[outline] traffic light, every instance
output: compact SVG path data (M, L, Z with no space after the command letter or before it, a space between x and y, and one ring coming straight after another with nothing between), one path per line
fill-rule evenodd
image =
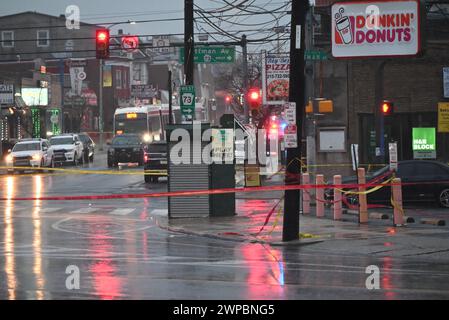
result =
M268 134L271 136L272 135L276 135L276 137L279 133L280 126L280 122L277 116L275 115L271 115L266 123L267 123L266 126L268 130Z
M394 112L394 104L390 101L383 100L381 104L381 114L384 116L389 116L393 114Z
M225 98L225 101L227 105L230 104L232 99L231 96L227 95Z
M248 98L249 106L251 110L256 110L260 109L261 104L261 100L260 89L258 88L251 88L248 92Z
M96 32L96 55L97 59L108 59L110 54L109 44L110 38L109 30L107 29L97 29Z

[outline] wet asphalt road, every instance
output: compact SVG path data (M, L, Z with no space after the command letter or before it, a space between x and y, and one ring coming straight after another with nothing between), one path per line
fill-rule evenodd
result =
M225 241L173 233L160 229L153 210L166 208L166 199L131 199L127 200L90 201L20 202L9 201L0 202L0 299L410 299L423 298L449 299L449 261L430 261L424 257L407 259L351 254L333 253L331 244L314 249L314 245L298 247L272 247L265 245ZM0 193L2 197L21 197L47 195L124 194L128 193L166 191L166 183L144 185L142 175L30 175L9 177L0 175ZM381 269L381 290L367 290L365 268L374 264ZM80 270L80 288L72 290L66 288L66 270L70 265ZM103 159L99 158L88 169L105 169Z

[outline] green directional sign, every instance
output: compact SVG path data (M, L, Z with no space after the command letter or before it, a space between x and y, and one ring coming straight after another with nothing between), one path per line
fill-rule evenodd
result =
M192 84L187 86L181 86L180 89L180 102L181 114L184 121L191 121L195 120L195 88Z
M235 47L227 47L221 46L223 47L211 46L195 46L194 49L194 63L235 63ZM180 50L180 55L179 62L183 64L184 62L184 56L185 48L181 47Z
M305 60L318 61L323 60L327 60L328 58L326 53L322 51L318 50L306 50L305 53Z

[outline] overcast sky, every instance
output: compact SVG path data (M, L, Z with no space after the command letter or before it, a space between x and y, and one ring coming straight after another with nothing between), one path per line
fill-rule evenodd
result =
M33 11L58 16L65 13L67 6L76 4L80 9L81 21L96 24L120 21L183 18L184 0L127 0L121 1L113 0L0 0L0 16L27 11ZM184 32L183 21L171 21L167 22L143 23L133 25L127 24L122 24L113 28L113 32L123 28L125 33L144 35L163 34L175 34ZM228 31L239 29L259 30L257 28L273 28L275 24L272 15L256 15L251 17L247 16L234 18L233 22L245 25L229 24L221 24L222 28ZM286 0L258 0L246 2L260 7L251 10L271 10L285 4ZM218 0L194 0L195 4L206 10L225 6L225 2ZM213 29L204 23L196 24L195 33L200 29L209 31ZM255 31L247 33L249 39L268 35ZM287 24L290 16L286 16L279 22L281 26ZM229 38L221 37L218 41L229 41ZM270 20L274 23L257 26L264 22L269 22ZM232 14L240 11L232 11L225 14Z

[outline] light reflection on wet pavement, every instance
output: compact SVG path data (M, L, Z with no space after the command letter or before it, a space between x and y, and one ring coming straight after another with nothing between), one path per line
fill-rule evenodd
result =
M355 255L350 252L332 252L331 246L273 247L269 245L226 241L172 233L159 228L150 213L153 208L163 208L166 203L163 199L120 201L72 202L16 202L9 200L0 203L0 299L294 299L347 299L382 299L449 298L449 261L428 261L425 257L409 259L386 256ZM97 181L91 177L88 183L79 184L83 177L46 176L10 177L0 176L1 196L11 198L18 196L39 196L45 194L87 194L101 189L102 193L115 192L128 186L138 186L141 176L127 176L118 180L114 177L103 177ZM365 286L366 276L365 267L376 264L381 270L381 290L368 291ZM80 269L80 290L69 290L66 286L66 268L73 265ZM261 210L256 201L248 204L248 210ZM167 186L161 183L152 190L161 191ZM354 233L354 242L360 236Z

